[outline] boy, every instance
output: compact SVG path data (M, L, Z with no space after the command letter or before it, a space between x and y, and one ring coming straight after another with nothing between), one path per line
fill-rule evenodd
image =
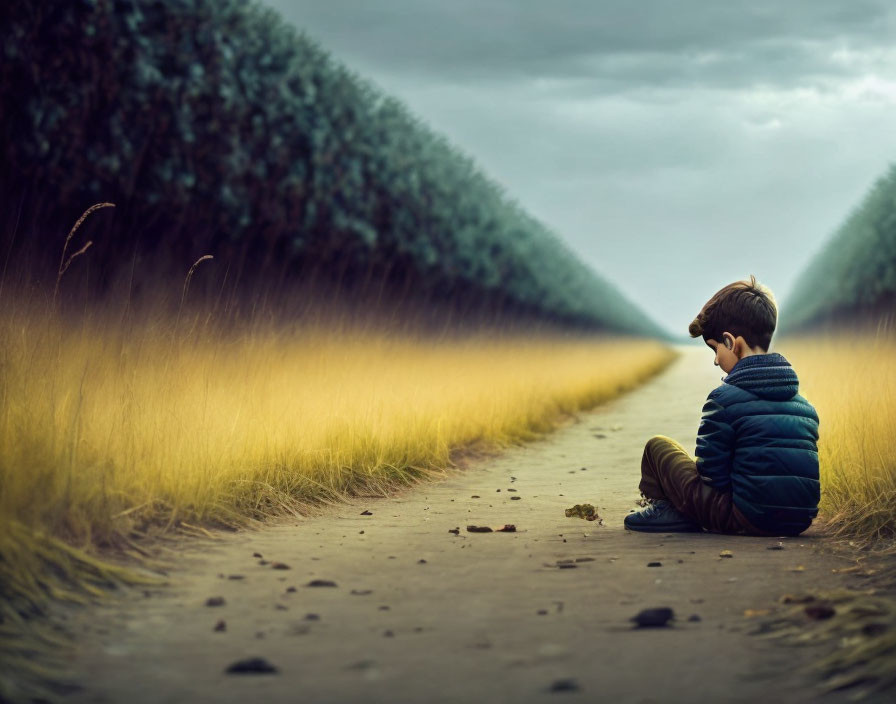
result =
M797 535L806 529L817 515L820 492L817 446L819 419L813 406L798 393L798 377L783 355L767 352L776 326L777 310L772 294L751 275L749 282L739 281L722 288L707 302L689 327L691 337L700 336L715 354L714 364L727 373L722 385L711 392L703 408L696 446L696 461L675 441L663 436L653 437L646 445L642 460L640 489L648 503L645 509L625 516L625 528L638 531L659 532L712 530L719 532L758 535Z

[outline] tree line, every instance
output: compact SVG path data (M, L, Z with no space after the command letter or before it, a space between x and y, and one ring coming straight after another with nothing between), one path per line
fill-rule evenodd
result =
M396 291L430 300L466 299L495 302L569 322L630 332L660 334L653 322L571 252L551 230L530 215L468 157L412 114L404 105L340 63L312 39L260 3L241 0L9 0L0 10L2 116L0 127L6 157L0 171L5 223L0 242L39 269L50 270L62 233L88 205L102 200L116 203L90 253L94 287L110 286L118 278L163 270L182 271L200 255L212 254L231 280L277 282L277 287L313 276L340 288Z
M787 302L784 318L789 329L799 329L827 323L874 318L888 318L892 323L896 309L896 165L891 165L834 233L831 238L801 274Z

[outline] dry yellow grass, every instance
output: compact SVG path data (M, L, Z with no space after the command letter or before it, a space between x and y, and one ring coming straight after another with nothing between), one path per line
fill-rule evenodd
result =
M791 362L800 377L801 391L817 409L820 419L819 457L822 486L821 513L835 533L861 539L891 538L896 532L896 368L893 351L896 340L896 329L882 328L878 330L785 338L778 348Z
M82 547L127 544L135 535L183 524L240 524L245 520L358 491L382 492L449 465L453 451L473 445L496 447L523 440L550 429L561 415L589 407L639 383L665 365L673 353L657 342L565 337L479 337L436 339L321 326L219 333L206 329L188 331L195 320L120 324L98 319L65 325L56 314L21 310L0 316L0 526L14 523Z
M45 311L7 306L0 314L0 657L0 699L47 697L39 682L52 680L63 665L53 661L59 635L40 616L57 600L82 602L118 583L139 583L148 577L109 563L108 554L94 555L94 548L111 546L132 554L143 549L139 538L177 527L233 525L353 493L384 492L449 467L453 452L472 446L492 448L532 438L552 427L559 418L609 398L649 377L671 360L672 352L657 342L551 336L431 339L406 333L390 335L332 325L302 326L292 330L255 328L219 334L190 316L163 317L139 324L106 318L65 324L52 305Z

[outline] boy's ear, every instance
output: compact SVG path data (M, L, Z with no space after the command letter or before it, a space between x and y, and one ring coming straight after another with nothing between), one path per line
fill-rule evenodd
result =
M723 342L725 346L728 350L733 350L736 341L734 337L731 333L727 332L723 332Z

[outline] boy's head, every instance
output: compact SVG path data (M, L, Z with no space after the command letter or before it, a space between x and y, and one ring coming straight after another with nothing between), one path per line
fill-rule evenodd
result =
M721 346L739 358L745 354L755 353L755 348L760 348L763 353L768 351L777 320L777 308L773 295L769 289L757 283L755 276L751 275L749 281L737 281L726 286L713 295L700 311L689 327L691 337L702 336L707 345L714 349ZM745 344L748 349L739 349Z

